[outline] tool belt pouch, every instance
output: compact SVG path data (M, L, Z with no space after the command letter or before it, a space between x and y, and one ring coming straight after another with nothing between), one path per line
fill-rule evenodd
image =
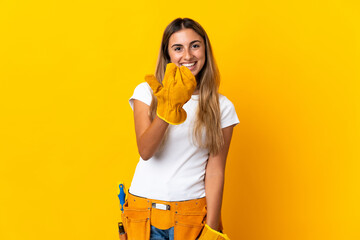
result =
M128 205L128 201L126 201L124 205L124 211L122 214L122 218L124 225L125 231L127 234L127 238L130 240L149 240L150 238L150 210L149 208L145 208L129 207Z
M198 211L180 211L175 214L174 237L175 240L181 240L185 239L194 240L198 238L206 222L206 206L204 206L202 210Z
M151 211L151 225L159 229L164 230L168 229L172 227L174 222L173 219L173 212L171 211L152 208Z

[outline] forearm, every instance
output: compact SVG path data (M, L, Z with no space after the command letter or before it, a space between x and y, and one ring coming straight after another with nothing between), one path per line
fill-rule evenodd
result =
M205 177L205 186L207 206L207 219L206 223L213 229L218 231L222 230L220 225L221 213L222 200L223 196L224 182L224 174L220 173L216 173L212 174L211 173L207 173Z
M210 154L206 168L205 179L205 187L207 206L207 224L213 229L218 231L222 230L221 217L221 210L223 194L224 186L225 170L226 160L229 148L233 129L233 125L222 129L224 138L224 145L218 154L214 155Z
M139 137L137 142L138 148L139 153L143 160L147 160L153 156L159 147L164 137L166 131L169 125L169 124L164 121L156 116L150 125L140 137Z

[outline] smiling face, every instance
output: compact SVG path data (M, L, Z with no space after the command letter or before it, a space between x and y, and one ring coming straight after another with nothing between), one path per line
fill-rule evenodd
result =
M179 68L181 65L188 67L191 72L195 77L200 72L203 67L205 63L206 58L205 51L205 44L203 38L192 29L186 28L172 34L169 40L168 49L168 53L170 57L171 62L176 64Z

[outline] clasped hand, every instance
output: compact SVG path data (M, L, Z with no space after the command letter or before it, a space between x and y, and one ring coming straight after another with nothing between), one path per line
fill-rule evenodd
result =
M186 120L187 116L186 112L183 108L183 105L189 100L197 85L195 76L191 72L187 67L181 66L180 68L173 63L168 63L166 69L165 74L163 79L162 84L158 81L154 75L145 75L145 81L149 84L152 89L154 94L157 98L157 116L166 122L175 125L181 124Z

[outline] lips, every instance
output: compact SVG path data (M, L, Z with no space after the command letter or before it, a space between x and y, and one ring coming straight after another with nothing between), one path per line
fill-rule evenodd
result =
M187 67L191 67L191 66L195 65L196 62L192 62L194 63L183 63L182 65Z
M182 63L181 65L186 67L190 70L194 70L196 66L197 62L194 62L190 63Z

